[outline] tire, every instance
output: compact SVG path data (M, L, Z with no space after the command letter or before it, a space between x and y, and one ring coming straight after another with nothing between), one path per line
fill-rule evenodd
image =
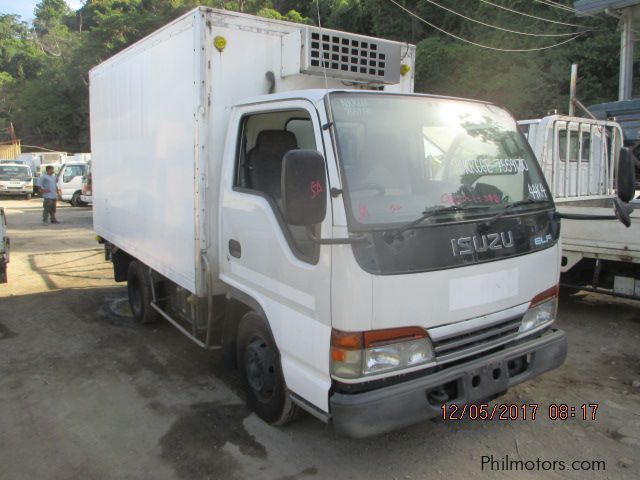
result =
M254 312L248 312L242 319L239 326L237 342L237 353L238 365L243 382L248 406L264 421L273 425L284 425L294 420L299 412L298 406L292 403L287 391L281 367L279 353L272 336L263 318Z
M146 268L141 263L136 260L132 260L129 264L127 272L127 287L129 303L132 314L135 321L143 324L156 322L160 317L159 313L151 306L152 295L149 275L145 272Z
M26 199L24 200L28 200L26 201L30 200L32 195L30 194L26 194L24 198Z
M79 192L75 192L72 197L70 203L73 207L79 207L83 205L83 203L80 199L80 194Z

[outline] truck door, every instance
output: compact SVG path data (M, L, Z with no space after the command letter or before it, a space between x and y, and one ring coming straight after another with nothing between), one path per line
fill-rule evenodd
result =
M268 105L256 105L237 108L232 116L230 127L236 135L228 134L227 146L235 142L235 148L227 148L224 161L226 166L221 190L220 237L221 280L256 301L268 322L279 350L284 376L288 389L323 410L328 411L330 320L330 247L317 245L308 239L305 228L287 224L282 214L281 174L283 157L287 151L300 148L318 150L324 155L318 112L310 102L300 100ZM324 220L315 227L315 235L328 237L331 230L331 213L330 208Z

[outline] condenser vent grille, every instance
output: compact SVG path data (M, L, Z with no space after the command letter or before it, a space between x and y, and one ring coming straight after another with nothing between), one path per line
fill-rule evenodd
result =
M304 43L302 68L308 73L323 73L326 68L326 74L334 77L380 83L399 83L400 71L400 45L359 36L340 33L307 29Z

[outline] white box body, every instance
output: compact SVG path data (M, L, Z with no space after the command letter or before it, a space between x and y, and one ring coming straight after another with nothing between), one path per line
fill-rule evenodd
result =
M198 295L206 295L203 254L207 256L212 284L218 282L219 264L216 232L220 169L229 114L232 106L243 99L268 93L317 88L344 88L343 79L327 75L295 73L290 65L302 67L295 41L296 33L312 27L201 7L188 13L92 69L90 73L90 91L94 226L99 235L179 285ZM412 68L397 84L384 86L385 90L412 92L415 47L381 40L371 39L403 48L404 61ZM226 45L222 51L215 49L215 37L225 37ZM271 85L266 72L272 72L275 84Z

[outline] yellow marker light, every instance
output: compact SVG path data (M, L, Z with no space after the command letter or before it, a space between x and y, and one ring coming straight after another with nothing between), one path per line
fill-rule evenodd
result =
M216 36L214 39L214 45L217 50L221 52L226 48L227 42L226 38L225 38L221 36Z
M401 64L400 71L401 76L403 76L411 70L411 68L409 65L405 64Z

